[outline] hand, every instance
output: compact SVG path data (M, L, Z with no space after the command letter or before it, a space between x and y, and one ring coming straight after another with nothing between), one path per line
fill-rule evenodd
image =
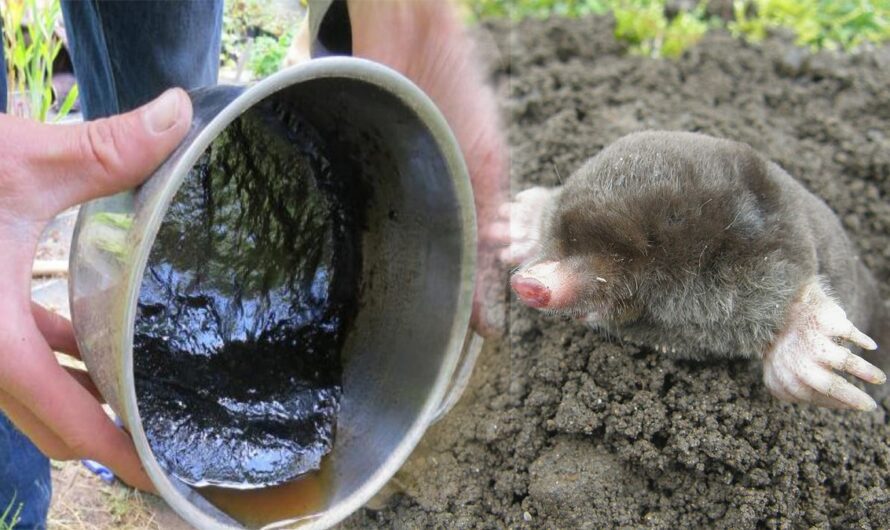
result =
M174 88L140 109L115 117L77 125L46 125L0 114L0 252L0 408L48 457L59 460L87 458L103 462L128 484L150 491L154 490L142 467L130 437L110 420L101 406L100 398L86 372L64 368L58 364L52 350L79 356L70 322L30 302L31 269L38 239L48 222L57 214L70 206L137 186L171 153L189 130L192 114L191 102L183 90Z
M381 2L351 0L348 5L353 35L353 55L384 64L402 73L426 92L444 115L455 135L465 158L474 191L479 239L477 265L477 281L473 307L473 323L478 331L488 335L503 327L503 307L504 273L498 260L498 250L507 242L495 226L498 222L498 209L505 200L508 189L507 149L493 91L485 81L485 73L473 50L473 43L458 19L456 11L451 2L438 0L397 0Z
M838 371L847 373L867 382L878 385L886 383L886 375L879 369L840 344L837 339L850 342L867 350L875 350L878 346L872 339L860 331L848 320L844 311L823 289L815 278L804 286L788 310L788 321L764 356L764 382L774 396L785 401L811 403L824 407L870 411L878 406L870 396L839 375Z

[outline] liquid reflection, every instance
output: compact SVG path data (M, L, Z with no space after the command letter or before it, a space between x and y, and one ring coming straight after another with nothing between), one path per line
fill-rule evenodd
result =
M354 211L344 200L348 179L334 169L318 135L298 117L269 102L245 112L217 138L185 180L167 212L150 255L139 296L134 342L134 360L138 403L148 442L163 468L190 484L247 487L278 484L320 467L321 458L331 450L340 398L340 347L355 308L359 262Z

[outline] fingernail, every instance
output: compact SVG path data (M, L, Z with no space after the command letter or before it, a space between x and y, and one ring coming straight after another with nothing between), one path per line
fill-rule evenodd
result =
M150 104L144 115L147 127L149 131L155 134L160 134L172 128L177 122L179 118L180 96L177 89L169 89Z

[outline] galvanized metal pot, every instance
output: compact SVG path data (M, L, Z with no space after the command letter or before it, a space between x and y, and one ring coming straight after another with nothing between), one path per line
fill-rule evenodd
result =
M161 468L145 438L134 386L133 335L138 295L150 249L171 200L198 158L227 125L246 110L268 98L292 108L311 123L327 141L356 156L374 187L366 210L368 230L363 234L363 265L360 307L344 350L343 396L332 458L331 482L320 510L303 523L314 529L331 526L368 501L400 467L431 422L455 399L469 374L479 344L468 330L474 279L476 238L473 199L465 165L450 129L432 102L408 80L386 67L360 59L337 57L314 60L279 73L249 88L222 86L193 92L194 123L184 142L144 185L133 191L83 205L75 231L70 268L71 313L80 350L96 384L132 436L144 466L163 498L187 521L200 528L242 528L239 524ZM107 223L109 213L116 214L117 223ZM462 353L466 354L462 369L458 369ZM404 222L389 222L394 214Z

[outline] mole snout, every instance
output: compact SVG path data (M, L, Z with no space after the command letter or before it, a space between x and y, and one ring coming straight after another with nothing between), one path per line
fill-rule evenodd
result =
M539 309L547 307L550 301L550 290L545 285L535 278L527 276L522 273L516 273L511 278L511 287L523 303L533 308Z
M537 309L561 309L571 305L574 299L571 277L564 265L556 261L547 261L532 265L515 273L511 278L511 286L518 297L524 304Z

